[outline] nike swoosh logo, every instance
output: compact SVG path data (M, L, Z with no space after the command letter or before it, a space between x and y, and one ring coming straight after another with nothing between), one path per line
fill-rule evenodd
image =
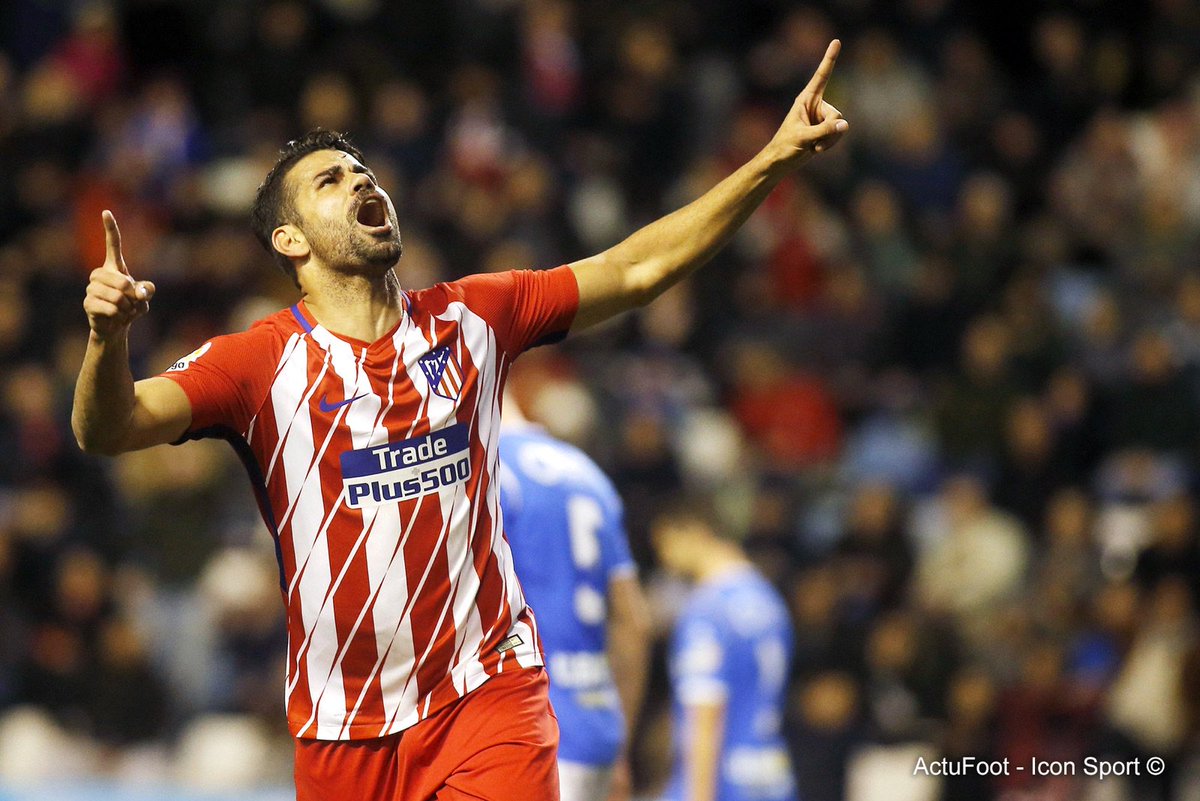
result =
M319 401L319 407L322 412L327 413L331 413L335 411L339 408L347 405L365 396L365 393L333 404L328 404L323 394Z

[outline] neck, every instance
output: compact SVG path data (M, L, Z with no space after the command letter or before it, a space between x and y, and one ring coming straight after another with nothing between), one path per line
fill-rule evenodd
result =
M716 540L705 547L698 557L696 562L693 566L693 579L699 582L703 582L742 568L751 564L739 547L727 542Z
M400 283L394 271L390 269L380 275L347 274L325 271L309 275L304 287L306 307L322 326L333 333L371 343L382 337L394 327L403 314L403 303Z

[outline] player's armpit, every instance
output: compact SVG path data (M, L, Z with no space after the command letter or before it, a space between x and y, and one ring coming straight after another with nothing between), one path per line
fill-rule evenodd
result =
M187 395L175 381L160 376L134 382L134 406L130 417L129 426L122 443L122 451L138 450L156 445L176 442L185 434L191 423L192 409Z

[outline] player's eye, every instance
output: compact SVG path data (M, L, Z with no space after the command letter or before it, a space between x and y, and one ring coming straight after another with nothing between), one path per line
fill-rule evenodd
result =
M326 175L321 177L318 183L318 188L320 188L333 183L335 181L331 175Z

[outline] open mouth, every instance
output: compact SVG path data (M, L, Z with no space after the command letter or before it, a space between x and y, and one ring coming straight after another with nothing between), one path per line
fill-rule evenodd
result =
M381 198L377 196L370 196L359 205L356 214L356 221L374 232L378 232L390 229L386 206Z

